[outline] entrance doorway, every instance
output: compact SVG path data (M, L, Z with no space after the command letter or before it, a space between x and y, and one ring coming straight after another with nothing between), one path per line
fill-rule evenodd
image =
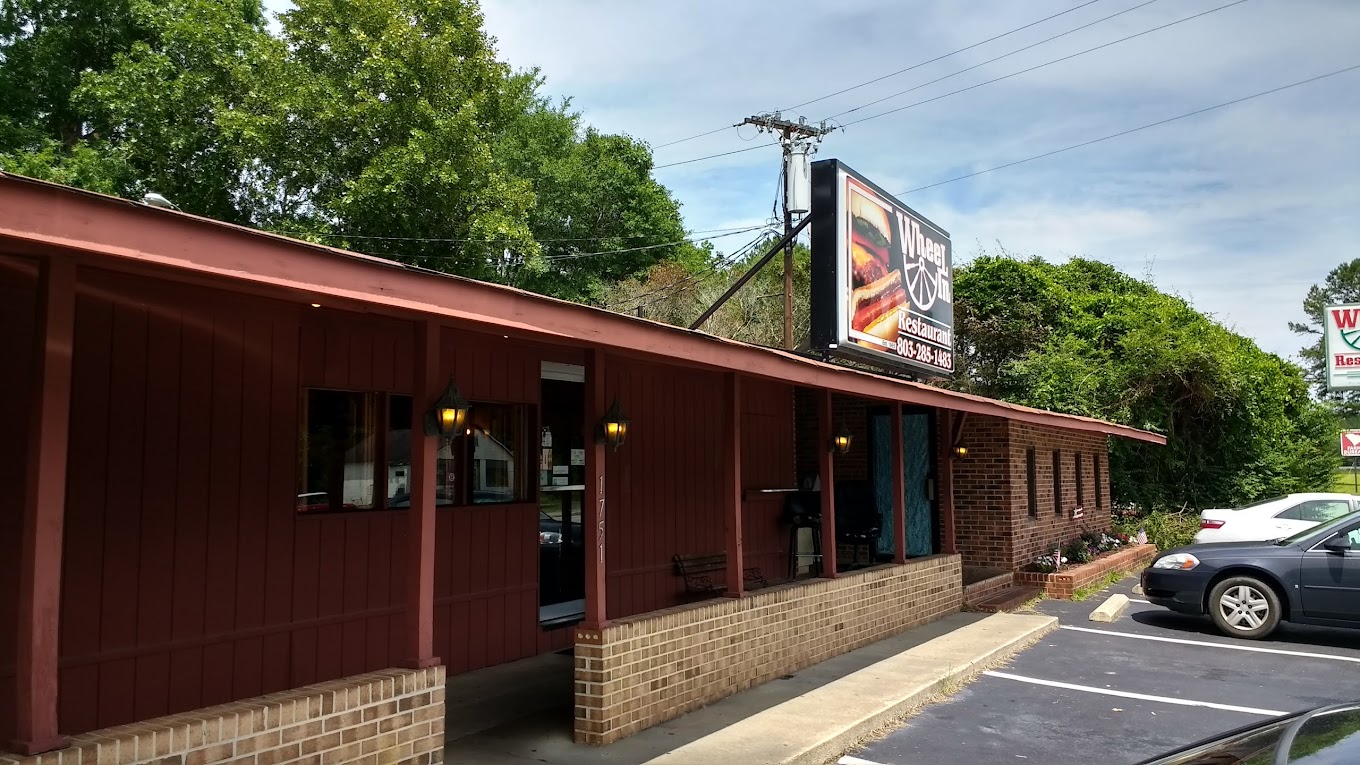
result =
M916 557L934 554L937 548L937 524L935 520L935 480L932 417L931 412L904 410L902 416L903 464L895 467L903 472L906 525L907 557ZM876 551L880 560L892 559L895 534L893 512L893 475L891 433L891 413L887 410L877 409L870 412L868 426L870 445L870 473L874 491L874 500L881 518L883 532L879 536Z
M584 558L583 509L585 482L584 367L543 361L541 377L541 422L538 470L539 501L539 619L542 626L559 626L581 620L584 614Z

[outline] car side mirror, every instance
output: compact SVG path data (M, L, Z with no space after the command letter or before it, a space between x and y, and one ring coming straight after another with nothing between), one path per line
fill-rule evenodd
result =
M1322 545L1328 552L1343 554L1352 549L1352 545L1347 534L1337 534L1324 541Z

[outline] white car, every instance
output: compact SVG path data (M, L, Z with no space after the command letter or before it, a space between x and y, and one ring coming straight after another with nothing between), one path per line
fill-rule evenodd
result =
M1221 542L1264 541L1288 537L1312 527L1360 509L1360 496L1337 493L1299 493L1256 502L1237 508L1205 509L1201 514L1201 528L1193 540L1195 544Z

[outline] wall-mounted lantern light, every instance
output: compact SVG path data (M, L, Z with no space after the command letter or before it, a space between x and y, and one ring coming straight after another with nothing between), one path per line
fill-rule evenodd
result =
M424 431L427 436L443 436L447 438L453 438L464 434L464 425L471 407L469 403L460 393L451 377L448 386L425 415Z
M604 415L597 428L597 438L614 450L619 449L627 439L630 422L629 418L621 412L620 406L616 396L610 407Z
M953 452L955 456L961 458L966 456L968 452L967 448L962 445L958 445L953 448Z
M840 430L832 439L830 446L831 450L842 455L846 454L850 449L853 437L847 427L842 423Z

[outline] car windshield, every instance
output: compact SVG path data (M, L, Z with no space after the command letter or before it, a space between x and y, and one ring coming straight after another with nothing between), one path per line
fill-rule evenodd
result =
M1317 534L1324 534L1324 537L1355 521L1360 519L1360 512L1355 512L1340 517L1328 523L1305 529L1289 537L1277 540L1275 544L1279 546L1286 546L1298 543Z

